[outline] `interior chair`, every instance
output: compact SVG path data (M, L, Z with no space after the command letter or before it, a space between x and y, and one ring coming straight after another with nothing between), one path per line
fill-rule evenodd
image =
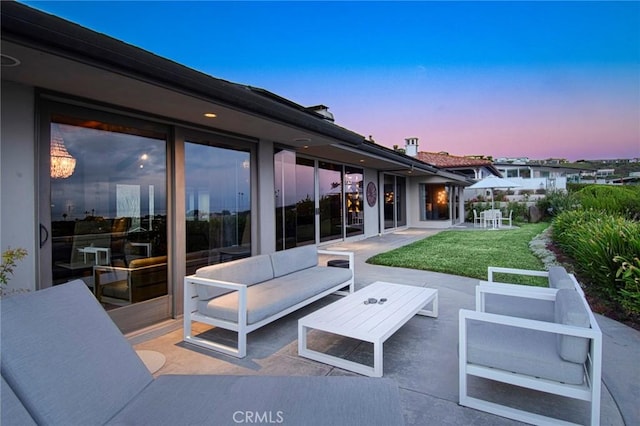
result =
M0 423L4 426L37 424L64 425L232 425L260 418L261 422L303 425L404 425L397 384L388 379L341 376L286 377L281 376L162 375L154 378L131 346L82 281L76 281L25 294L0 298L0 307L2 314L1 357L2 389Z

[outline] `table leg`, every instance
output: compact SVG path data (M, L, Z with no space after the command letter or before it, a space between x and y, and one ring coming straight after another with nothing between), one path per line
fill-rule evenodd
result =
M434 298L425 304L425 307L430 304L432 304L432 310L430 310L422 309L416 313L418 315L427 316L435 318L439 317L438 316L438 293L434 294Z

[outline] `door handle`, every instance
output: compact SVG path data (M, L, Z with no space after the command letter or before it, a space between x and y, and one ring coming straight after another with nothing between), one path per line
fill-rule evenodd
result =
M40 224L40 248L42 248L49 238L49 233L47 229L44 225ZM44 240L43 237L43 231L44 233Z

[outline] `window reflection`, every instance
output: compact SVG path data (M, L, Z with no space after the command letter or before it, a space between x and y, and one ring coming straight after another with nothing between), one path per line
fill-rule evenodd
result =
M342 166L326 162L319 162L318 176L320 217L320 241L326 241L341 238L342 234L343 217L342 200L343 183L342 176Z
M199 267L250 256L251 252L251 220L250 153L248 152L187 142L185 146L186 218L186 228L187 274L192 274Z
M363 197L363 170L358 168L347 167L345 169L345 210L347 214L346 221L346 237L364 234L364 220Z
M61 137L68 154L76 160L73 173L52 173L51 186L52 272L54 285L79 277L91 288L98 299L108 309L158 297L167 294L166 169L166 143L164 134L122 127L94 121L86 122L67 118L51 123L52 142Z
M314 160L296 157L295 152L283 150L276 153L274 157L275 176L276 232L276 250L282 250L302 245L315 243L315 213Z

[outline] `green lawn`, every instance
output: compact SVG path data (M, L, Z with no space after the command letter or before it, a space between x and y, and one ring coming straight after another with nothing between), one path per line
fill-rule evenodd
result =
M400 248L384 253L379 254L367 260L370 264L426 270L487 280L487 266L495 266L539 270L544 270L541 260L532 253L528 243L550 225L546 222L537 224L523 224L518 228L507 230L448 230ZM496 276L495 281L540 285L546 285L547 279L509 276Z

